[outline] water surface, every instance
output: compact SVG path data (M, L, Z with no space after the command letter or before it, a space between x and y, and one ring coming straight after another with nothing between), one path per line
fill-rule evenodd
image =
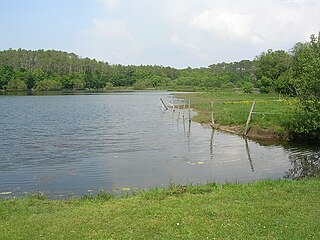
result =
M147 189L152 187L167 186L172 180L177 184L202 184L210 181L223 182L249 182L257 179L298 178L303 176L319 174L319 149L277 146L278 145L263 146L256 142L233 135L216 131L192 122L189 130L187 115L184 119L182 110L174 112L170 110L166 111L159 105L159 98L170 100L172 95L162 92L134 92L132 93L120 93L89 95L32 96L0 96L0 192L11 192L18 195L28 192L42 191L52 196L64 197L70 195L81 195L98 192L102 189L107 191L127 188Z

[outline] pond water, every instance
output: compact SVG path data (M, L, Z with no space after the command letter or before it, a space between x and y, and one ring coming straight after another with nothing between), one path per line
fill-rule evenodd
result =
M213 181L221 183L230 182L247 182L259 179L296 178L319 174L319 148L274 145L264 146L254 141L244 139L235 135L212 130L197 123L191 122L190 129L187 117L183 118L182 110L174 112L170 110L166 111L160 106L160 98L170 100L173 95L163 92L129 92L119 93L84 95L30 96L0 96L0 193L13 192L9 195L22 195L26 192L43 192L53 197L65 197L71 195L82 195L102 191L115 191L127 189L146 189L154 187L168 186L172 180L175 184L202 184Z

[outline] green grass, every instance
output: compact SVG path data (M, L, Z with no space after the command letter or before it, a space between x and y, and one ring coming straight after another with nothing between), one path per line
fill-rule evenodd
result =
M192 105L198 114L192 119L201 123L211 123L211 101L213 101L213 108L215 123L224 126L237 126L242 132L245 128L245 126L251 106L253 101L256 101L253 117L251 123L252 129L259 130L263 130L283 134L286 132L286 125L288 122L296 103L296 99L282 96L280 100L278 95L274 94L249 94L234 92L221 92L215 91L208 93L199 93L183 95L178 95L179 97L191 99Z
M204 186L174 186L167 189L157 189L140 193L135 196L120 198L111 198L108 194L95 197L67 200L48 200L42 197L38 197L4 200L0 201L0 239L300 239L320 239L320 178L306 180L294 181L287 180L275 181L261 181L249 184L229 184L221 185L211 184Z

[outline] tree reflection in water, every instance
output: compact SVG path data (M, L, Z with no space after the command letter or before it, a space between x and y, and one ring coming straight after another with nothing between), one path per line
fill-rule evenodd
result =
M304 153L306 152L298 153L294 153L290 154L289 159L291 163L292 167L291 168L288 172L286 172L285 178L298 179L309 177L311 177L320 176L320 151L318 150L319 151Z

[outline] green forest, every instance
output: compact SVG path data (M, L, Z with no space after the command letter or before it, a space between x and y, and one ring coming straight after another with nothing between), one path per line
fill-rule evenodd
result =
M82 58L75 54L54 50L36 50L12 49L0 51L0 91L17 91L30 90L41 91L64 90L110 90L114 87L125 87L139 90L146 89L170 89L177 90L181 89L192 90L231 89L242 89L246 92L251 92L256 89L263 93L276 92L293 95L301 93L302 82L309 83L314 82L317 87L316 79L311 79L305 74L312 74L320 76L310 68L319 68L319 47L318 40L313 35L310 42L304 43L297 43L290 51L278 50L268 50L260 54L253 60L244 60L237 62L213 64L207 67L178 69L167 67L146 65L134 66L112 65L106 62L86 58Z
M314 87L318 86L316 77L319 64L319 44L315 36L311 36L310 42L296 44L290 51L278 50L268 50L260 54L253 60L244 60L237 62L213 64L207 67L178 69L170 67L145 65L135 66L131 65L125 66L119 64L113 65L105 62L87 58L82 58L75 54L54 50L36 50L12 49L0 51L0 91L19 91L30 90L41 91L64 90L110 90L114 87L125 87L140 90L144 89L191 90L232 89L237 88L247 92L251 92L256 89L263 93L275 92L293 95L302 94L303 89L313 82ZM312 87L310 89L317 89Z
M207 68L200 68L196 69L188 68L179 70L171 67L155 66L134 66L110 65L109 63L87 58L80 58L77 54L53 50L39 50L35 51L19 49L15 50L10 49L0 52L0 89L10 91L33 90L39 91L62 90L92 90L101 89L110 90L114 87L126 87L140 90L149 88L164 89L170 89L185 88L190 90L194 89L229 88L241 87L253 84L252 67L252 61L247 60L231 63L221 63L212 65Z
M310 41L296 43L290 51L278 50L268 50L256 56L254 60L244 60L237 62L213 64L207 67L178 69L170 67L146 65L134 66L113 65L105 62L87 58L82 58L75 54L54 50L36 50L12 49L0 51L0 91L43 91L66 90L111 90L115 88L123 88L140 90L147 89L181 90L202 91L212 91L216 89L230 90L234 89L241 90L245 93L257 92L264 93L281 93L298 99L297 109L289 125L289 131L302 136L310 136L319 138L320 133L320 33L318 38L314 35L310 36Z

